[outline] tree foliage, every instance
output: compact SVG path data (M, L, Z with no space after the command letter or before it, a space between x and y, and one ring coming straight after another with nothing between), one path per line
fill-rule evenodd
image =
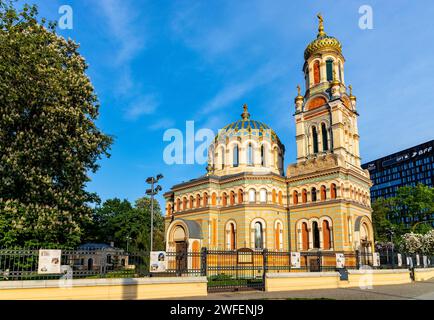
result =
M101 242L105 243L114 242L116 247L126 248L128 240L128 250L150 250L151 220L151 200L146 196L135 201L134 206L127 200L121 200L117 198L106 200L101 207L95 209L93 220L92 227L88 228L89 232L86 241ZM154 200L154 250L164 250L164 219L161 213L161 209L157 201Z
M54 243L69 245L79 244L83 226L90 218L92 211L88 204L98 200L97 195L85 191L85 185L89 180L88 174L98 169L97 159L107 155L112 139L99 130L95 124L99 107L92 83L86 74L87 64L78 51L78 46L74 41L64 39L56 34L54 22L46 24L44 18L39 21L37 7L25 5L21 11L14 8L11 2L0 1L0 221L0 245L38 245Z

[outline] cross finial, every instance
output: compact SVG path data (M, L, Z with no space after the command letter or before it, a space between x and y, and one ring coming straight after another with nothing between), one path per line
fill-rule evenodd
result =
M243 120L248 120L250 118L250 114L248 112L248 108L247 104L244 104L243 107L243 114L242 112L241 116Z
M297 88L298 96L302 95L301 94L301 89L300 85L297 85Z
M326 33L324 31L324 27L323 23L324 21L321 13L318 13L317 17L318 19L318 34L317 36L318 38L326 35Z
M352 85L349 85L348 87L350 91L350 96L352 96Z

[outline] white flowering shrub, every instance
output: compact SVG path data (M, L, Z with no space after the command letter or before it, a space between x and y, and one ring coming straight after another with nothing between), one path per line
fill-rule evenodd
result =
M401 239L401 244L400 249L405 252L412 254L419 254L434 255L434 230L432 230L425 234L425 235L413 233L408 233L403 235Z

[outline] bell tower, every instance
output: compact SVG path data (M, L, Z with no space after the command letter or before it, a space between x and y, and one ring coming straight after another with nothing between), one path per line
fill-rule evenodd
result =
M344 69L345 59L342 53L342 46L337 38L327 35L324 29L324 21L322 15L318 13L318 31L317 38L308 45L304 53L305 62L303 68L306 89L303 97L298 86L298 94L295 101L296 140L297 144L297 163L331 153L342 156L348 166L360 167L359 138L357 124L356 97L352 95L352 89L349 85L349 93L345 84Z

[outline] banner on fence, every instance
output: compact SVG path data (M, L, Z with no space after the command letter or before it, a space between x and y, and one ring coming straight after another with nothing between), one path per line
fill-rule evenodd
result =
M150 272L165 272L167 269L167 256L165 251L152 251L150 254Z
M61 250L52 250L40 249L39 251L38 270L38 274L60 274L61 272Z
M336 256L336 268L344 268L345 266L345 255L342 253L337 253Z
M399 268L400 267L402 266L402 256L399 252L397 255L397 260Z
M294 268L299 268L301 267L300 260L300 252L291 252L291 267Z
M420 264L420 259L419 255L416 255L416 265L419 266Z
M373 255L373 266L375 267L379 267L380 265L380 253L378 252L374 252Z
M413 266L413 261L411 257L407 257L406 259L407 263L407 267L408 265L411 269Z

